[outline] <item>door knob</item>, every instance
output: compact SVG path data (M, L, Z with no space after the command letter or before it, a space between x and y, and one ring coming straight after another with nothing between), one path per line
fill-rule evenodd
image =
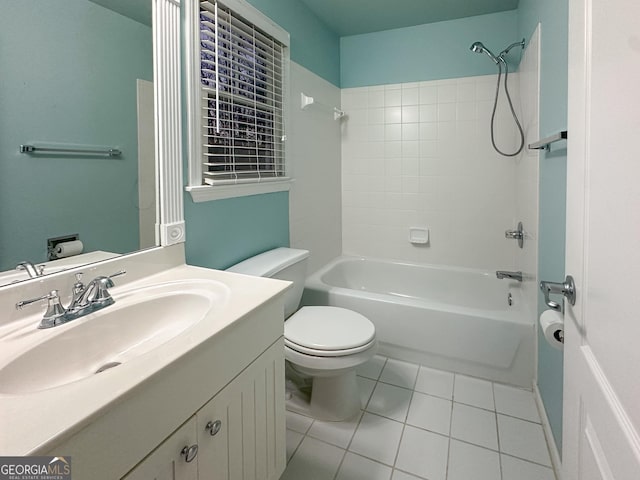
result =
M560 311L562 306L557 302L550 299L550 294L560 294L566 297L571 305L575 305L576 295L575 283L573 277L569 275L567 275L564 282L560 283L544 281L540 281L540 288L543 293L546 305L555 310Z

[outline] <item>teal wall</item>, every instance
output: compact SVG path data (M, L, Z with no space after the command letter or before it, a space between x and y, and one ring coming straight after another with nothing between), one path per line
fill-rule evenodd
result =
M521 36L529 39L539 21L541 25L541 84L540 107L540 136L545 137L567 128L568 0L520 0L518 15L518 28ZM542 153L540 162L539 211L539 278L543 280L560 281L564 278L566 185L566 145L554 146L551 153ZM538 363L538 385L557 446L561 450L562 444L563 357L562 352L552 348L539 332ZM539 295L539 312L547 309Z
M275 193L198 203L193 203L189 194L185 197L186 247L187 262L194 265L224 269L249 257L270 249L289 245L288 202L288 192Z
M150 28L84 0L3 0L0 18L0 66L2 78L0 85L0 270L11 269L19 260L46 261L46 238L78 233L87 250L101 249L117 252L138 250L136 78L153 80L152 55L152 33ZM62 143L119 146L125 154L118 159L30 156L18 153L18 144L38 141Z
M337 86L340 86L340 43L338 35L309 10L300 0L248 0L251 4L290 33L290 54L292 60Z
M504 12L366 34L345 37L341 39L341 88L453 78L496 73L496 66L487 56L470 52L469 47L474 41L482 41L485 46L496 54L510 44L522 38L517 32L517 10Z
M289 245L289 197L287 192L283 192L198 203L194 203L189 194L185 194L186 248L186 259L189 264L213 268L226 268L248 257L272 248ZM297 0L248 0L257 8L290 33L290 55L292 60L335 85L339 85L339 68L340 62L339 37Z

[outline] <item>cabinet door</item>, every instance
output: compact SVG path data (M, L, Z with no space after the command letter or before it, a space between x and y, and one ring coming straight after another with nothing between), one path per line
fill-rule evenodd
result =
M286 467L284 388L284 347L281 339L266 351L198 412L196 416L200 449L198 460L199 476L200 480L277 480Z
M122 479L124 480L197 480L198 476L196 433L196 418L192 417L161 444L147 457Z

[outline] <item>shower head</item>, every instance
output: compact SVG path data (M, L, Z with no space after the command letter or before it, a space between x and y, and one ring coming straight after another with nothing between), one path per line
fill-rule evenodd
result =
M483 42L476 41L478 42L474 42L470 47L470 50L475 53L483 53L487 55L498 65L499 61L494 54L485 47L482 43Z
M482 53L485 48L482 42L476 41L478 42L474 42L470 47L470 50L476 53Z

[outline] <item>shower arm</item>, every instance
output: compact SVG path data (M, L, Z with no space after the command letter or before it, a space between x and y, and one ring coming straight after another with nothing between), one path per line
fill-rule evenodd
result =
M510 45L502 51L500 53L497 57L499 61L505 62L504 56L505 57L509 52L509 51L515 47L520 46L523 50L525 47L525 40L524 37L521 41L517 42L515 42Z

